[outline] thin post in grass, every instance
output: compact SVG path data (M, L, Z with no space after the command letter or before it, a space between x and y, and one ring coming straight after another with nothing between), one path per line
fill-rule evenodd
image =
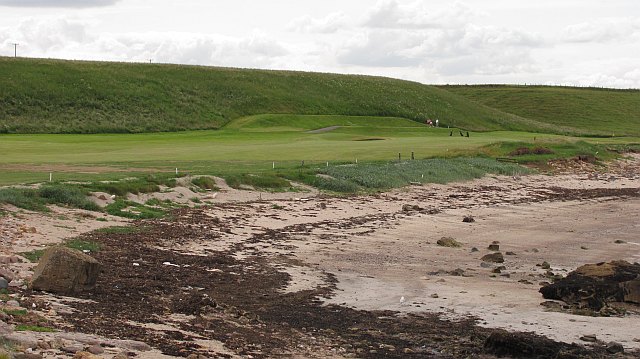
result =
M414 153L412 150L411 155L411 160L412 160L416 159L414 157Z
M275 162L272 162L272 169L275 169Z
M326 165L326 167L329 167L329 163L327 160Z
M401 153L398 153L398 161L401 162Z
M175 175L178 176L178 168L175 168Z
M49 177L49 182L52 182L52 172L50 172Z

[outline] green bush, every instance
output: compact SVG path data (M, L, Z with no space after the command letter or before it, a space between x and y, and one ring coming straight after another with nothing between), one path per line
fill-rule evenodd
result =
M291 183L285 179L272 174L231 174L224 177L227 183L230 187L238 189L242 186L250 186L257 189L278 190L283 190L291 187Z
M217 187L214 179L210 177L204 176L200 176L202 177L193 178L191 181L192 184L202 189L209 190L218 190L219 188Z
M87 198L89 192L76 187L58 184L56 185L46 185L41 187L38 191L39 196L45 199L48 203L55 204L62 204L77 208L95 211L99 211L101 209L98 205Z
M0 203L7 203L23 209L38 211L47 211L45 203L38 195L36 190L28 188L4 188L0 190Z

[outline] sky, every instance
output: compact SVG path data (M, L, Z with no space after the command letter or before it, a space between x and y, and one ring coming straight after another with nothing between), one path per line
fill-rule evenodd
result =
M429 84L536 84L630 88L640 88L640 1L636 0L379 0L12 0L0 0L0 56L17 56L85 60L164 63L359 74L393 77Z

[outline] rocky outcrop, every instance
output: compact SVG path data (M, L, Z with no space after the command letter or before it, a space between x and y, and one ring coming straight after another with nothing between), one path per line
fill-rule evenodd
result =
M640 264L636 263L632 264L625 261L615 261L607 263L590 264L579 267L564 278L552 284L542 287L540 291L544 298L564 301L568 305L580 308L586 308L598 311L614 302L626 302L640 304Z
M93 258L77 250L58 246L47 249L34 271L31 285L33 289L62 294L71 294L90 290L94 288L100 269L99 263Z

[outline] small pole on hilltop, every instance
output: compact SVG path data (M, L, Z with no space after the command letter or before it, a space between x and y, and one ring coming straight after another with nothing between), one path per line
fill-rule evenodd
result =
M17 46L20 44L16 43L12 43L12 44L14 47L14 57L17 57Z

